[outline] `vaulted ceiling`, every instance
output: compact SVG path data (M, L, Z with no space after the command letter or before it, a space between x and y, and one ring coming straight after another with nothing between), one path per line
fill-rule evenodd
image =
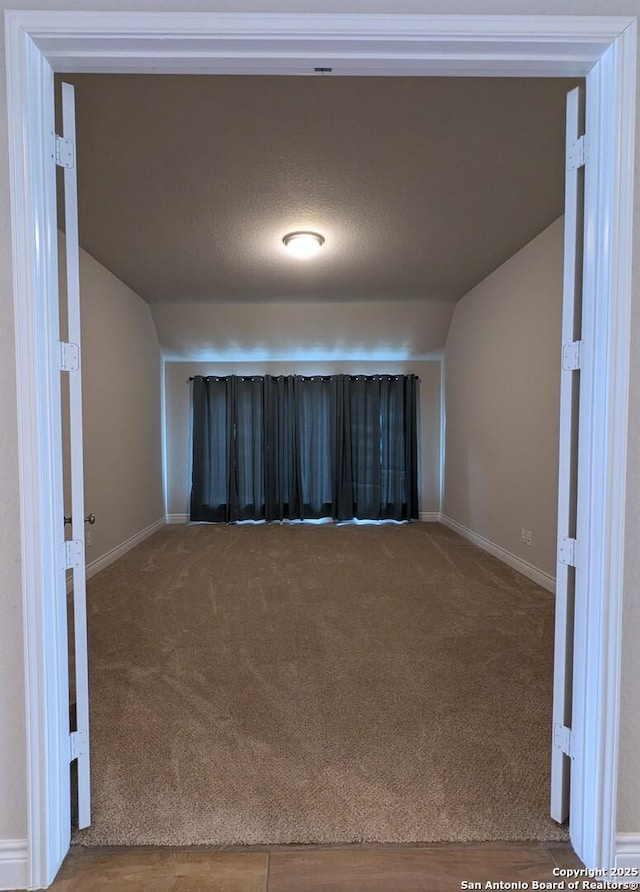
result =
M80 232L82 246L150 304L313 302L317 303L433 301L438 304L455 301L563 213L564 95L576 82L560 79L190 76L74 75L63 78L76 85ZM288 230L318 229L327 239L319 254L306 263L290 258L280 240Z

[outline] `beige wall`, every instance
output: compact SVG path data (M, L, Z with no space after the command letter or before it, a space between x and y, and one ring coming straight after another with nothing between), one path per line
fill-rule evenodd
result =
M440 485L440 361L376 362L299 362L211 363L169 362L165 363L166 466L167 513L177 515L189 514L190 480L190 390L187 379L192 375L261 374L277 375L296 374L408 374L413 373L420 377L419 427L420 435L419 466L420 482L420 512L439 512Z
M21 595L18 482L18 444L16 406L8 162L4 39L0 40L0 255L0 419L0 503L3 507L3 522L0 537L0 746L0 839L20 839L26 836L26 780ZM635 382L640 381L640 271L635 263L633 279L634 301L631 322L632 350L632 397L628 435L628 501L622 681L621 773L619 795L619 830L640 833L640 732L640 647L640 553L637 546L640 535L640 393ZM190 0L188 7L193 10L275 12L409 13L460 14L639 15L638 0L392 0ZM132 10L185 10L185 4L177 0L57 0L57 9ZM640 177L636 177L634 196L635 235L634 256L640 256ZM52 8L48 0L3 0L1 8ZM637 118L640 122L640 90L637 91Z
M80 250L81 313L82 319L84 473L86 513L95 512L96 524L85 528L92 538L86 549L86 563L90 564L164 516L162 461L161 386L161 352L148 304L86 252ZM64 236L59 237L61 288L64 303ZM71 514L67 453L65 481L65 514Z
M563 218L559 219L458 302L447 339L444 364L446 434L445 438L444 513L460 524L555 577L556 548L559 395L563 260ZM522 527L533 532L532 547L521 543Z

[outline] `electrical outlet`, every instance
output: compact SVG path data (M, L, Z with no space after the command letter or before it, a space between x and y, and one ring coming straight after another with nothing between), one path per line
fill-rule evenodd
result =
M526 532L526 543L528 546L532 546L532 531L528 530Z
M521 539L522 543L526 544L527 538L527 530L523 527L521 530Z
M91 530L87 530L85 536L85 543L87 548L91 547L92 541L92 537Z

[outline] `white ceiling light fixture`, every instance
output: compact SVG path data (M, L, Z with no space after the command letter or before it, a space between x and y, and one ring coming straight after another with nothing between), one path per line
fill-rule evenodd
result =
M314 255L321 248L325 241L324 237L319 233L311 231L295 231L286 234L282 239L285 246L292 255L300 259L306 259Z

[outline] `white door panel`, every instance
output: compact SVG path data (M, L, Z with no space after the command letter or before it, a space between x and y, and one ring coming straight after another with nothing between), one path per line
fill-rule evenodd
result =
M581 137L581 108L583 101L581 88L576 88L567 95L564 261L560 414L558 513L558 560L557 564L553 696L553 725L551 771L551 817L560 824L567 819L569 811L569 790L571 766L571 725L572 703L575 566L579 559L576 536L577 476L577 433L578 429L582 272L583 196L585 139Z
M90 804L89 716L86 602L85 534L81 354L79 251L76 164L75 105L74 87L68 84L62 84L62 112L63 130L62 137L56 140L58 164L63 168L64 182L64 206L66 251L67 341L60 346L63 356L63 388L68 380L71 517L71 539L65 542L67 565L72 567L73 579L73 660L75 671L76 728L71 728L71 760L77 760L78 825L82 829L90 824Z

